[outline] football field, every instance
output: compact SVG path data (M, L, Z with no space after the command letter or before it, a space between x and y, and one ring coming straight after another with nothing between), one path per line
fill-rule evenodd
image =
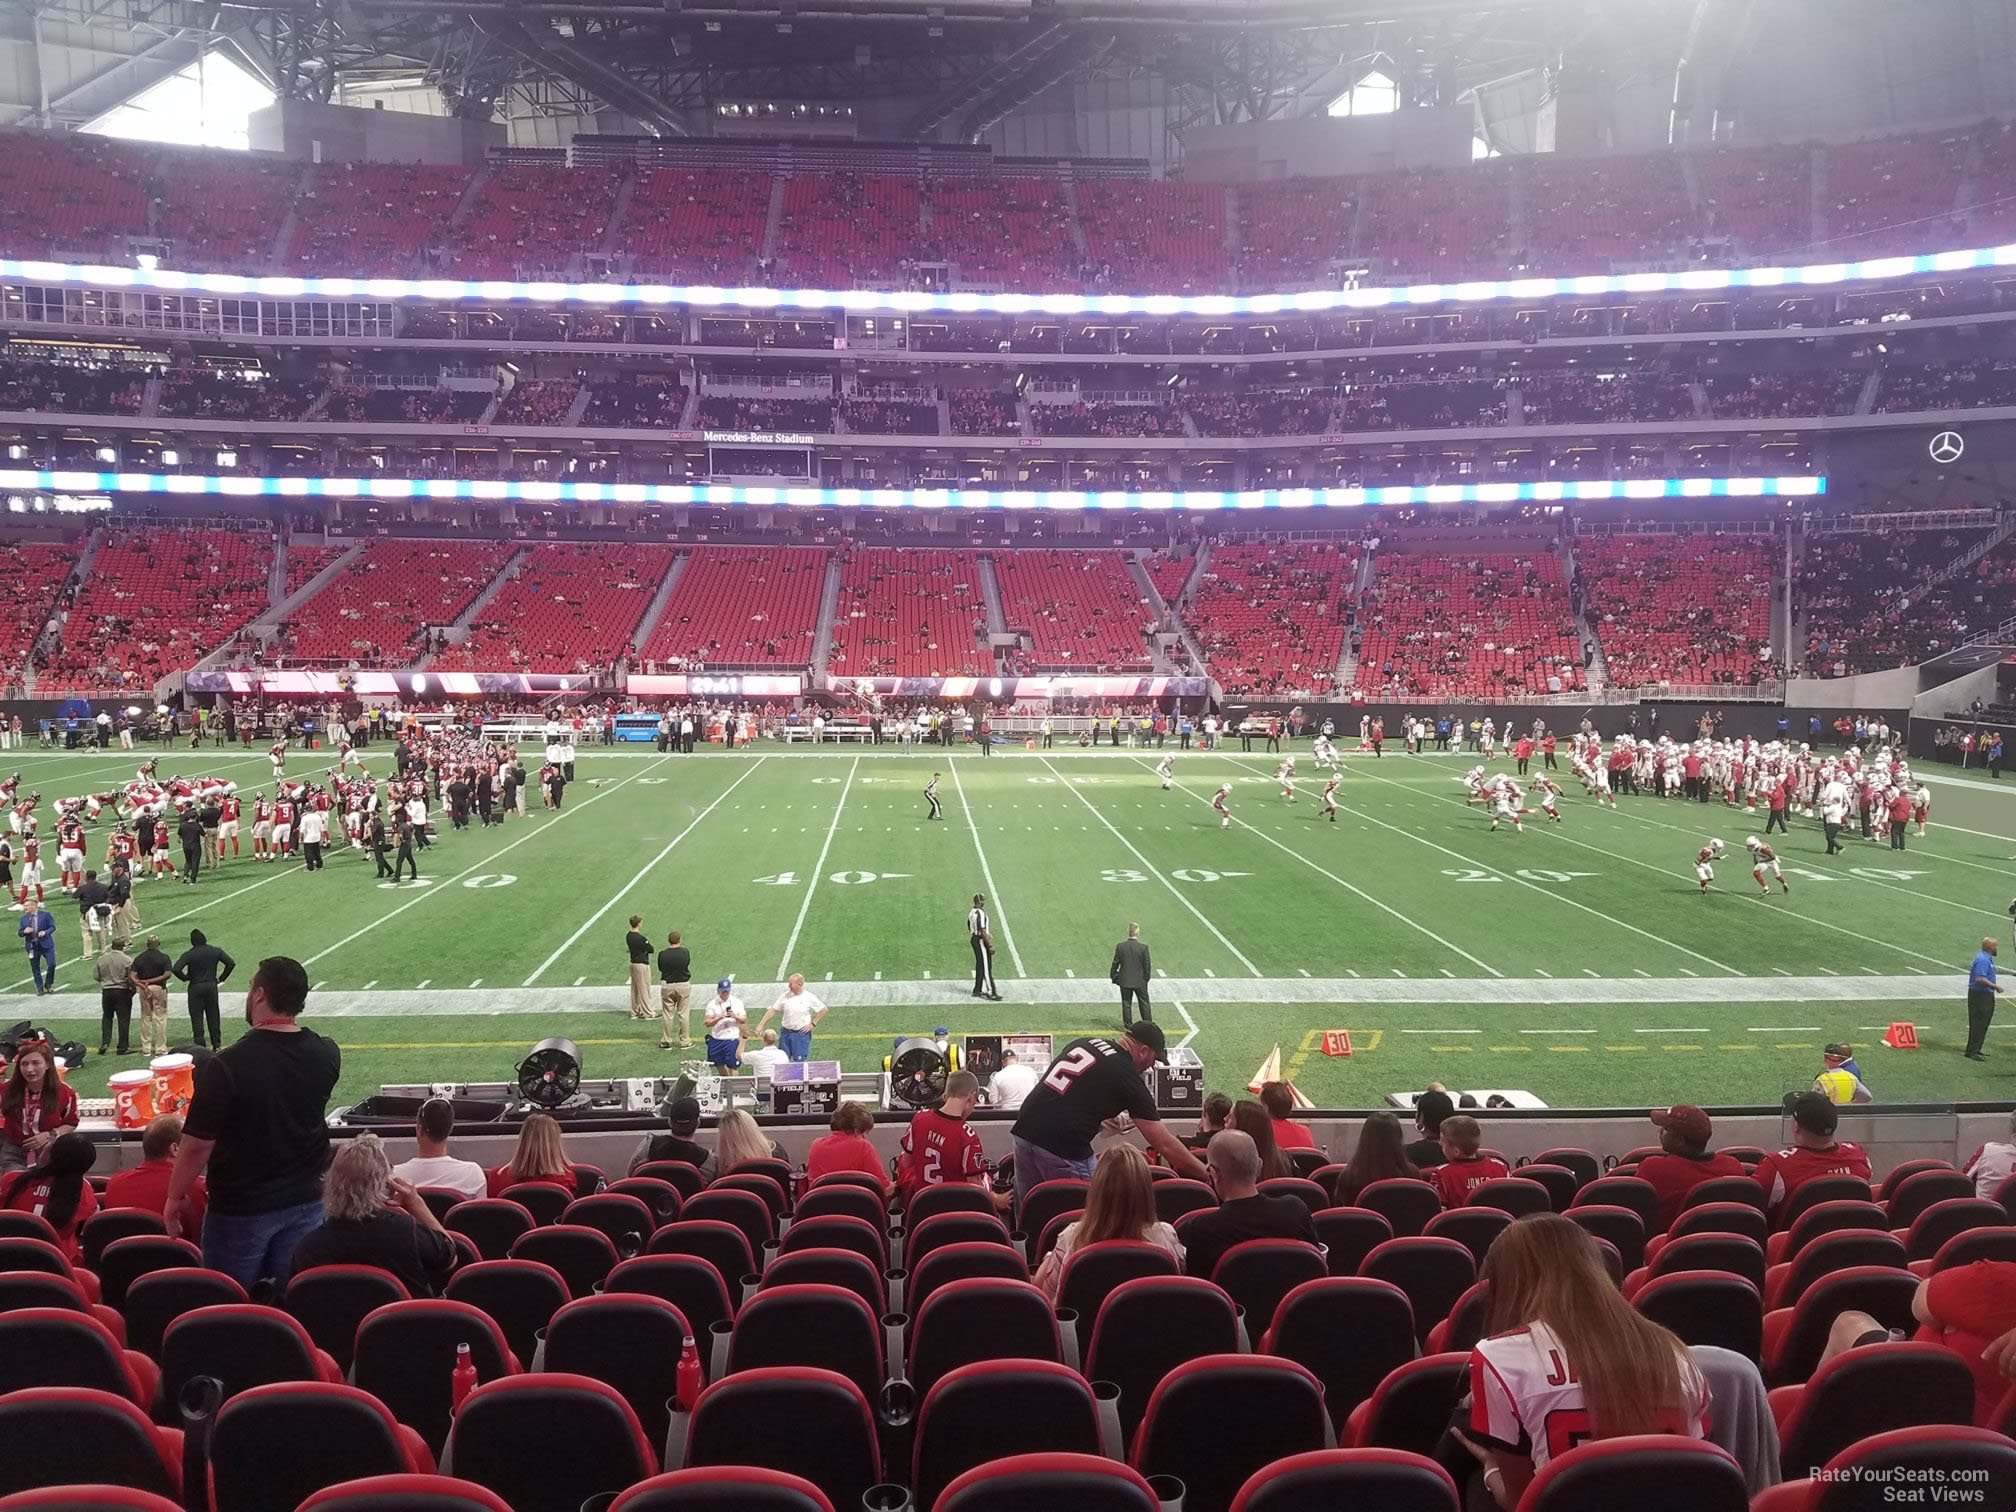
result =
M1985 1065L1962 1060L1964 970L1982 935L2008 932L2016 790L1934 768L1932 833L1902 853L1857 838L1830 860L1814 820L1776 838L1793 890L1759 898L1741 846L1765 815L1629 795L1600 810L1564 770L1563 822L1492 833L1459 784L1472 757L1348 756L1337 822L1319 817L1319 778L1302 750L1298 799L1284 802L1257 741L1254 752L1178 752L1175 788L1162 792L1150 752L801 747L664 757L649 748L585 748L563 810L455 833L443 810L418 883L379 884L365 855L339 851L321 874L240 856L192 887L151 881L137 891L143 926L176 955L198 925L249 968L264 953L301 958L315 985L308 1021L342 1043L346 1102L389 1082L507 1079L530 1044L553 1033L575 1040L591 1077L671 1073L679 1053L656 1049L657 1025L628 1021L623 935L633 912L655 942L676 926L693 950L696 1010L718 976L733 976L755 1022L793 969L834 1006L817 1048L866 1069L906 1032L1094 1029L1118 1022L1111 947L1137 921L1154 957L1156 1018L1202 1056L1211 1088L1240 1089L1276 1043L1290 1077L1320 1106L1362 1106L1436 1078L1456 1089L1525 1088L1555 1106L1770 1102L1813 1078L1825 1041L1853 1042L1879 1101L1999 1098L2016 1094L2016 1007L1994 1027ZM4 1021L32 1017L96 1050L97 1001L70 901L51 894L61 933L58 995L33 997L23 956L0 986ZM141 758L23 753L16 766L45 799L117 785ZM1001 1004L973 1000L964 914L975 891L990 899ZM163 772L227 776L248 796L269 775L263 754L172 751ZM1692 857L1711 835L1729 843L1712 893L1697 893ZM1874 1048L1885 1025L1906 1018L1920 1026L1918 1052ZM75 1080L91 1096L124 1061L93 1054ZM921 788L939 768L945 819L928 821ZM1230 779L1233 825L1221 828L1209 795ZM1350 1030L1350 1058L1323 1054L1324 1030ZM187 1033L180 990L170 994L171 1035ZM289 773L312 776L326 757L296 753ZM226 986L227 1024L243 999Z

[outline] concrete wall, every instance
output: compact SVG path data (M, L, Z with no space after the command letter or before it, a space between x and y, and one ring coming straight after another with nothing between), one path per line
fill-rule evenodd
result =
M1467 105L1406 110L1384 115L1351 118L1309 117L1191 128L1183 137L1186 178L1238 181L1361 174L1415 167L1458 167L1471 163L1474 111Z
M505 128L500 124L389 110L364 109L282 99L252 115L247 124L252 150L275 152L298 159L332 162L360 160L415 163L480 163L489 147L505 144Z

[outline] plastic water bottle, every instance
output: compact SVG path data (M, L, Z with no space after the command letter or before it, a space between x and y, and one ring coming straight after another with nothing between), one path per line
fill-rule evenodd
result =
M478 1378L470 1346L467 1342L460 1342L456 1348L456 1356L451 1378L451 1410L458 1412L464 1401L477 1385Z
M680 1412L689 1413L693 1410L702 1386L702 1369L695 1340L692 1336L684 1336L675 1378L675 1401Z

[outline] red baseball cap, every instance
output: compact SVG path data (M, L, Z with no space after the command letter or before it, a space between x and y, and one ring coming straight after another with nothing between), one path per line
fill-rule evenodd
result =
M1671 1130L1689 1141L1705 1145L1712 1136L1712 1120L1702 1108L1692 1105L1675 1105L1664 1109L1654 1110L1650 1113L1650 1120L1659 1128Z

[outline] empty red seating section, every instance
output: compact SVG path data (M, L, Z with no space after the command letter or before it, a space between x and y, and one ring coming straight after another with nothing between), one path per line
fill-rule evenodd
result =
M1559 677L1564 688L1575 687L1581 659L1561 561L1550 552L1510 555L1380 553L1363 607L1358 686L1406 698L1515 697L1549 692L1549 674Z
M1525 160L1525 215L1531 260L1537 271L1574 273L1663 261L1695 232L1694 217L1678 161L1672 154L1587 158L1536 154Z
M332 562L342 555L347 548L344 544L288 544L284 571L286 596L290 597L308 583Z
M58 593L75 565L81 544L44 544L22 543L0 547L0 600L0 675L10 684L18 680L28 654L49 617Z
M1013 177L997 179L950 180L926 185L931 225L925 242L934 256L956 263L961 283L1018 292L1050 292L1076 284L1079 261L1070 230L1070 212L1061 183L1045 180Z
M1693 161L1711 232L1732 237L1740 253L1752 257L1806 247L1812 240L1811 149L1802 145L1767 145L1736 149L1721 149L1697 154Z
M1355 228L1358 184L1348 179L1295 179L1240 185L1237 192L1242 223L1241 282L1249 288L1300 287L1321 279L1332 263L1349 256Z
M1079 185L1078 201L1091 261L1110 270L1110 278L1123 278L1140 287L1127 292L1177 292L1196 287L1224 288L1229 277L1226 241L1226 193L1223 185L1174 181L1095 181Z
M771 180L767 175L715 170L648 169L638 175L623 219L620 246L633 256L636 274L647 277L735 284L747 283L754 273L766 221Z
M847 289L862 281L886 281L896 275L900 262L920 256L922 190L917 180L890 176L839 173L831 175L794 175L786 183L776 251L787 283Z
M326 272L384 276L412 276L420 250L441 237L468 186L474 170L466 166L353 162L315 167L310 187L299 202L297 223L287 251L290 271L309 274Z
M1415 170L1376 177L1367 181L1363 248L1397 275L1445 278L1472 277L1503 270L1510 229L1509 180L1503 165L1488 164L1457 170Z
M607 668L623 654L675 556L671 546L550 543L534 546L516 569L516 574L477 614L468 640L437 657L431 665L454 670L501 670L560 673Z
M486 171L465 220L449 232L445 271L466 278L508 278L518 274L563 271L571 255L598 249L609 230L620 178L613 170L493 164Z
M1827 250L1830 255L1854 257L1935 250L1959 244L1963 236L1954 209L1968 148L1967 133L1957 131L1882 138L1827 148Z
M1241 543L1216 543L1183 614L1206 653L1208 671L1230 693L1272 693L1306 689L1318 693L1331 687L1343 642L1343 612L1351 594L1359 559L1357 543Z
M144 235L147 230L147 150L97 136L36 131L7 133L0 140L0 242L11 256L74 252L105 256L113 252L116 239Z
M690 550L670 600L641 653L648 664L684 660L715 667L805 667L810 666L829 553L819 548L702 547Z
M414 640L424 625L446 625L457 619L511 557L515 548L506 543L397 539L372 540L331 582L290 615L288 648L291 660L356 659L367 665L402 665L410 659ZM290 576L296 548L289 548Z
M222 272L265 273L272 269L275 238L300 184L304 167L297 162L210 151L164 151L158 169L161 205L157 231L172 244L172 266Z
M1031 650L1019 660L1039 670L1145 670L1151 663L1144 634L1150 616L1129 571L1124 553L1117 551L1021 551L998 553L993 559L1007 629L1032 635Z
M38 674L38 692L145 690L167 674L190 667L266 609L274 539L267 530L147 528L111 531L97 551L78 600L69 612L59 648Z
M976 562L969 553L949 550L851 547L843 554L841 583L828 670L832 676L933 676L978 675L992 670L992 659L976 642L976 627L984 626L986 611Z
M1613 687L1638 687L1665 684L1754 683L1769 673L1760 653L1769 645L1774 558L1772 542L1763 536L1717 535L1687 536L1615 536L1587 538L1578 549L1581 571L1588 584L1587 601L1596 616Z

